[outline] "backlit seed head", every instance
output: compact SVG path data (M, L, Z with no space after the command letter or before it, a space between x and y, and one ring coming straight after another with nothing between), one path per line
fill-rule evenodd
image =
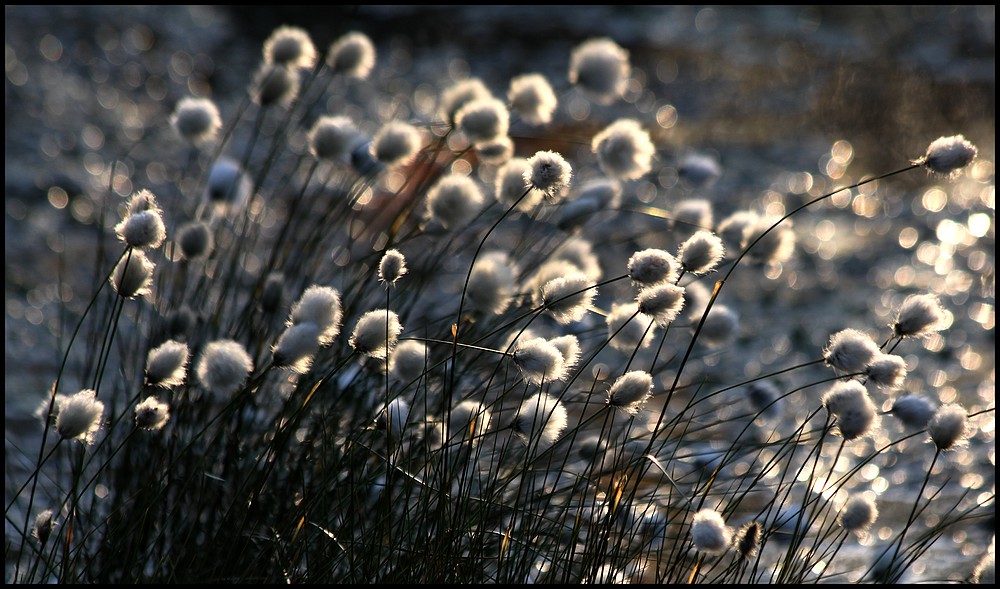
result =
M870 382L880 388L893 390L901 388L903 386L907 373L905 360L898 355L885 354L879 353L866 368L866 373Z
M164 224L159 209L154 208L134 213L121 221L115 228L117 236L130 247L143 249L159 247L165 239L166 233Z
M79 440L88 445L93 442L95 434L100 429L104 403L96 399L96 391L89 389L84 389L73 395L64 397L58 407L58 412L56 416L56 430L63 439L74 440Z
M32 529L32 536L35 537L43 547L46 543L56 525L53 511L49 508L38 513L34 521Z
M733 546L742 561L748 561L756 557L762 538L763 527L758 521L751 521L739 528L734 535Z
M550 151L540 151L528 159L529 168L524 173L523 177L526 184L552 198L558 196L563 189L568 187L572 176L572 169L570 165L560 154Z
M477 144L492 141L507 135L509 124L509 115L506 105L494 97L476 99L465 104L456 113L456 124L459 129L472 143Z
M548 340L559 350L563 357L563 367L567 372L576 366L581 354L581 350L578 338L574 335L569 334Z
M955 404L948 404L940 407L935 413L928 425L928 432L933 442L939 450L946 451L964 445L972 432L968 420L968 414L962 406Z
M564 358L559 349L552 343L542 338L536 338L525 340L519 339L515 345L512 355L513 361L523 373L525 380L533 384L556 381L564 379L566 375L564 362Z
M176 240L183 256L187 259L201 259L207 257L212 251L214 244L214 239L211 231L208 225L200 221L194 221L183 224L178 230L177 236Z
M692 542L697 550L709 554L722 554L729 548L732 542L733 532L726 524L721 514L711 509L703 509L695 513L691 530Z
M377 309L365 313L359 320L349 341L350 345L359 353L377 359L386 359L393 349L403 328L396 313L385 309Z
M336 288L318 285L312 285L305 290L300 298L292 308L287 325L307 323L315 324L320 330L318 341L319 345L328 346L339 334L341 326L342 312L340 294Z
M878 347L869 335L855 329L846 329L832 335L824 352L824 357L828 365L846 374L851 374L864 372L866 367L881 353Z
M146 382L153 386L169 387L181 385L185 381L190 353L187 344L173 340L169 340L148 352L145 373Z
M168 421L170 416L169 407L167 404L159 402L155 396L149 396L135 407L135 423L138 428L150 431L160 430Z
M586 41L575 48L571 55L568 79L571 84L578 85L598 103L609 104L620 97L625 90L630 72L629 53L609 38L599 38Z
M112 285L119 297L126 298L132 298L148 294L152 284L152 276L155 265L146 256L142 250L133 250L125 254L115 267L110 279Z
M777 219L759 217L754 225L748 227L745 236L745 241L748 248L759 236L761 241L757 241L747 255L749 260L762 264L781 264L788 261L794 253L796 242L795 232L788 220L783 221L778 225L772 228Z
M321 331L320 327L310 321L287 326L272 350L274 366L286 368L300 374L308 372L312 364L315 354L319 351Z
M327 63L334 73L358 79L367 79L376 62L376 51L374 45L369 37L362 33L354 31L346 34L335 41L331 46L328 53Z
M248 201L253 190L252 181L249 176L241 167L239 163L229 158L221 158L213 164L210 171L205 193L206 200L217 207L224 209L241 207Z
M592 307L597 291L588 278L582 274L574 274L555 278L546 282L536 294L535 303L539 306L546 305L546 311L559 323L566 324L581 320Z
M713 270L724 256L724 246L721 238L708 231L698 231L681 244L678 256L681 266L685 271L695 274L705 274Z
M665 327L675 320L681 312L684 302L684 288L670 283L663 283L645 288L640 292L637 298L638 310L643 314L653 318L659 327Z
M297 96L299 88L299 76L296 70L290 69L280 64L264 63L253 78L252 96L254 101L265 107L277 104L287 106L291 104Z
M627 267L629 276L633 282L642 288L662 283L675 283L679 275L679 263L670 253L657 249L648 249L634 253L628 261Z
M615 122L597 134L592 141L592 152L596 154L599 166L603 172L612 178L620 180L634 180L642 177L650 171L655 148L648 134L636 120L623 119Z
M941 137L933 141L928 147L925 155L912 162L924 166L928 171L948 177L955 177L960 170L972 162L977 157L977 148L962 135L947 137Z
M544 448L549 446L557 441L568 424L568 413L564 405L553 397L545 393L540 392L525 400L520 407L515 417L513 426L515 431L527 445Z
M387 407L383 407L376 420L379 428L384 429L388 428L389 435L395 440L399 440L404 432L409 418L410 410L410 406L404 399L397 397L389 402Z
M284 286L285 282L284 275L279 272L270 272L266 278L262 290L260 301L261 307L265 313L275 313L281 306L284 299Z
M714 348L725 345L732 341L739 334L740 322L738 314L728 306L719 304L714 304L699 332L699 341Z
M439 223L446 229L457 229L461 228L475 217L483 207L485 200L479 185L470 177L457 174L450 174L441 178L430 190L427 195L427 207L431 218Z
M263 51L265 62L279 64L291 68L299 67L304 68L312 68L316 59L316 50L307 32L301 28L286 26L281 26L273 31L271 35L265 40Z
M489 141L478 143L475 146L475 151L478 158L482 163L496 166L504 165L513 155L514 149L513 141L507 136L502 136Z
M619 304L615 303L606 319L608 335L612 347L623 352L630 353L639 348L645 348L650 344L653 338L652 319L638 313L638 307L636 303Z
M517 76L511 80L508 96L511 106L526 124L535 126L548 124L551 120L557 105L557 98L551 86L545 77L536 73Z
M518 210L529 211L541 202L546 194L532 188L528 194L524 196L529 190L529 183L525 180L526 174L530 174L530 166L526 158L511 158L498 170L495 181L495 194L497 201L510 207L518 201Z
M344 116L322 116L315 122L308 135L308 140L310 151L318 160L346 160L357 146L365 140L350 118Z
M831 415L835 416L838 431L845 440L851 440L868 435L878 426L879 419L877 410L864 385L854 380L837 382L823 397L823 403Z
M915 429L925 429L937 410L934 404L927 398L923 396L915 394L910 394L896 398L892 407L888 413L892 415L898 419L907 427Z
M389 365L389 371L396 379L403 383L408 383L414 381L424 374L428 367L429 360L427 346L421 342L413 340L405 340L397 345L391 355Z
M608 395L608 403L630 415L635 415L642 407L652 394L653 382L652 376L647 372L639 370L627 372L617 379L610 389Z
M901 305L895 321L892 326L894 333L897 337L923 337L941 329L945 318L945 312L936 296L932 294L909 295Z
M218 396L227 396L239 390L243 385L254 366L252 359L241 344L235 341L225 339L212 342L207 345L201 355L196 367L196 372L201 383L211 393Z
M221 116L215 104L210 99L187 97L179 101L170 119L170 123L179 136L195 146L201 146L214 140L222 126Z
M373 139L372 146L372 153L378 161L388 166L398 166L408 164L421 148L421 134L414 126L402 121L390 121L381 127Z
M481 404L471 400L467 400L459 403L452 408L449 421L449 435L456 441L464 440L474 445L486 434L489 428L492 416L488 408Z
M480 79L476 78L470 78L453 84L442 92L439 109L441 118L454 125L457 112L466 104L477 99L493 96Z
M466 293L466 299L474 309L487 314L502 314L512 302L515 291L515 271L507 253L500 251L494 251L481 255L472 268Z
M389 249L383 256L380 262L379 269L379 280L387 284L393 284L407 273L405 258L402 253L395 249Z
M749 384L746 390L748 400L753 410L767 417L774 417L780 414L782 409L780 401L781 393L777 386L767 381L759 381Z
M840 513L838 520L841 526L847 531L860 534L866 532L876 520L878 516L878 510L875 501L867 494L857 494L851 496L846 503Z

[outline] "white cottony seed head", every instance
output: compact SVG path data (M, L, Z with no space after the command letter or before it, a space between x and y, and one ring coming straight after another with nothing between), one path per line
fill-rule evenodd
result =
M207 345L202 353L195 369L201 384L211 393L218 396L227 396L239 390L243 385L254 366L251 358L242 345L236 341L224 339L212 342Z
M320 345L319 341L321 333L320 327L310 321L287 326L272 350L274 366L288 368L294 372L301 374L308 372L312 364L313 358L319 350Z
M713 271L724 255L724 249L722 239L708 231L698 231L681 244L678 257L681 265L686 271L695 274L703 274Z
M567 372L576 366L581 354L581 350L578 338L574 335L569 334L548 340L559 350L563 357L563 367Z
M417 154L421 147L421 136L416 127L402 121L390 121L381 127L374 137L372 145L373 154L378 161L388 166L405 165Z
M881 352L870 336L856 329L846 329L832 335L824 352L824 357L827 363L835 369L847 374L862 373L865 369Z
M536 338L525 340L518 340L512 353L513 361L521 370L526 380L533 384L562 380L566 375L565 371L564 358L559 349L553 344L543 338Z
M877 410L866 389L861 383L852 380L838 382L823 396L823 403L832 416L836 416L836 423L839 433L846 440L851 440L868 435L878 426L879 420Z
M894 333L897 337L922 337L940 329L944 322L945 312L936 296L932 294L909 295L901 305L896 319L892 326Z
M415 380L425 373L428 367L428 353L426 345L414 340L407 340L399 343L391 354L389 368L390 373L398 380L403 383L408 383Z
M940 137L930 144L924 156L914 161L915 164L922 165L931 172L949 177L953 177L963 168L972 162L977 155L977 148L962 135L947 137Z
M638 309L643 314L653 318L659 327L665 327L675 320L682 310L684 303L684 288L670 283L663 283L642 289L637 298Z
M40 544L44 546L56 524L53 511L48 509L38 513L35 519L32 530L32 536L36 538Z
M650 171L655 148L648 134L636 120L623 119L615 122L597 134L592 141L592 151L597 157L599 166L603 172L612 178L620 180L634 180L642 177Z
M702 509L695 514L691 528L692 542L697 550L709 554L722 554L728 549L732 542L733 530L727 526L721 514L711 509Z
M567 324L581 320L592 307L597 290L586 276L582 274L574 274L555 278L546 282L536 294L535 301L536 305L545 305L547 310L558 323Z
M466 292L466 299L472 307L486 314L500 314L504 312L511 302L515 291L515 271L507 253L500 251L495 251L484 254L476 261L469 278L469 283Z
M305 68L312 68L316 59L316 50L307 32L301 28L286 26L281 26L273 31L271 35L265 40L263 51L265 62L279 64L292 68L298 67Z
M928 425L928 431L932 440L938 449L943 451L952 449L965 444L971 432L968 420L968 413L962 406L955 404L948 404L940 407L935 413Z
M634 415L640 410L652 393L653 381L652 377L648 372L640 371L630 371L619 377L611 387L608 394L608 403L630 415Z
M300 298L292 308L287 325L306 323L313 323L320 328L319 345L328 346L340 332L342 313L339 291L335 288L317 285L312 285L305 290Z
M628 261L627 267L629 276L633 282L641 287L647 287L662 283L675 283L679 275L679 263L670 253L657 249L648 249L634 253Z
M486 433L490 425L491 413L488 408L474 401L466 400L454 406L451 411L448 430L451 437L457 441L465 440L475 445Z
M870 382L880 388L893 390L901 388L903 386L907 373L905 360L900 356L880 353L876 357L866 368L866 373Z
M165 387L179 386L185 381L190 352L186 343L170 340L149 351L145 370L146 380L149 385Z
M530 166L527 160L523 158L511 158L498 170L495 181L496 198L498 202L510 206L518 201L518 209L522 211L529 211L542 201L546 194L532 188L528 194L524 196L529 189L529 184L525 178L530 172Z
M328 54L327 63L334 73L358 79L364 79L368 77L376 62L376 50L370 38L362 33L354 31L346 34L335 41L330 47Z
M492 96L490 92L479 78L470 78L454 84L442 92L440 103L440 116L450 124L455 124L456 113L467 103L480 98L488 98Z
M506 105L501 101L493 97L476 99L465 104L456 113L456 124L459 129L472 143L477 144L492 141L507 135L509 124L509 115Z
M621 96L625 90L630 72L629 53L609 38L599 38L586 41L575 48L571 55L568 79L571 84L578 85L598 103L609 104Z
M289 69L281 64L265 63L260 68L254 78L252 95L255 102L265 107L277 104L287 106L291 104L297 96L299 88L299 76L296 70Z
M552 119L552 115L557 105L557 98L551 86L545 77L536 73L517 76L511 80L508 96L511 106L527 124L535 126L548 124Z
M73 395L64 397L59 404L56 419L56 429L61 437L65 439L77 439L88 445L92 443L96 432L100 429L101 419L104 409L104 403L96 399L96 391L89 389L84 389Z
M405 258L402 253L395 249L390 249L384 253L379 266L379 280L387 284L393 284L407 273Z
M634 303L619 304L615 303L606 318L608 335L611 347L629 354L638 348L646 348L652 342L653 329L649 326L653 325L653 319L649 318L642 314L638 314L638 305Z
M569 185L572 175L572 169L570 165L560 154L550 151L540 151L528 159L529 168L524 173L525 184L530 186L550 197L556 197L565 188Z
M926 427L936 412L936 408L932 402L924 396L913 394L902 396L896 399L888 413L892 415L898 419L907 427L915 429L922 429Z
M427 205L430 216L446 229L458 229L473 219L482 208L485 200L479 185L470 177L457 174L450 174L441 178L429 191L427 197Z
M152 275L155 265L146 256L142 250L133 250L123 256L116 266L110 279L112 285L119 297L130 298L147 294L150 290L152 283Z
M357 146L364 141L359 131L351 119L345 116L322 116L315 122L308 135L308 140L310 151L317 159L326 160L346 160Z
M365 313L359 320L349 341L350 344L357 352L376 359L386 359L394 347L403 328L396 313L385 309L377 309Z
M199 146L214 140L222 126L221 116L215 104L210 99L187 97L178 102L170 119L171 124L179 136L195 146Z
M846 531L857 533L863 533L868 530L878 517L878 511L875 501L866 494L857 494L851 496L844 506L839 516L839 523Z
M149 396L135 407L135 418L136 426L141 429L153 431L162 429L169 419L170 415L169 408L167 404L159 402L155 396Z
M183 256L187 259L199 259L207 257L211 252L214 246L214 239L211 231L208 225L200 221L192 221L181 226L178 230L176 240Z
M713 347L725 345L734 339L739 332L740 322L738 314L726 305L715 304L712 308L699 333L699 341Z
M522 438L525 443L531 446L547 447L556 442L568 424L568 413L564 405L556 399L545 393L538 393L527 399L520 407L514 421L514 429Z

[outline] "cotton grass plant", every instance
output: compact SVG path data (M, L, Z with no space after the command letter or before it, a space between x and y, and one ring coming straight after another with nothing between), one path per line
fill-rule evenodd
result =
M169 122L192 149L180 173L198 179L165 200L138 189L115 226L118 253L66 344L65 355L83 353L97 371L61 370L40 413L43 432L29 474L7 501L7 582L668 582L791 582L900 580L940 538L992 514L993 491L938 497L959 484L957 470L940 468L951 450L992 426L992 407L972 416L956 404L896 393L922 374L907 371L915 343L944 329L949 311L932 293L915 293L900 303L891 326L867 316L831 335L809 362L763 370L739 354L740 317L771 311L729 296L732 289L768 284L799 252L792 217L823 216L823 202L920 169L953 179L976 158L977 149L960 135L933 140L923 155L893 171L824 193L781 214L738 211L716 224L710 200L639 205L629 187L671 157L640 114L607 121L575 150L546 130L560 109L559 98L577 90L600 106L620 100L632 71L629 52L608 38L584 41L569 56L566 83L529 72L512 79L506 93L475 78L440 85L436 108L419 110L397 95L397 107L363 121L347 87L381 93L374 42L358 31L342 36L322 55L304 30L282 26L265 42L259 70L246 73L247 99L232 113L199 96L181 100ZM870 480L912 454L927 455L919 491L893 489L911 505L907 518L883 523ZM688 156L681 167L692 181L706 187L722 173L712 158ZM850 559L849 548L876 535L884 547L879 566ZM630 225L636 216L662 224L663 238L650 248ZM776 318L783 330L813 329ZM907 427L885 428L890 415Z

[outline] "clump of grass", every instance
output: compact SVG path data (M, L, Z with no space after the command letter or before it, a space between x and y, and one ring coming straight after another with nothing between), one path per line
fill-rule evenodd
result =
M661 582L816 582L864 576L897 581L941 536L986 516L992 493L941 503L935 498L959 484L953 471L935 470L940 455L962 445L992 408L970 415L942 392L940 409L921 395L890 396L916 378L906 346L931 339L946 323L947 310L932 293L914 294L901 303L883 339L868 334L880 327L864 319L835 333L803 363L775 361L766 371L734 341L769 346L744 328L740 318L770 315L780 331L811 330L782 316L781 302L729 298L734 288L778 290L773 281L800 251L792 216L822 215L821 202L917 168L954 178L978 153L962 136L935 140L923 155L899 169L821 194L785 213L738 211L716 224L711 201L693 198L670 207L638 201L633 186L669 157L640 115L610 121L574 156L542 128L528 141L510 130L556 124L560 105L548 80L535 72L512 79L505 104L477 77L441 89L436 109L410 108L413 97L389 95L394 108L363 110L340 88L356 84L366 95L390 92L371 79L377 44L359 32L349 33L320 55L305 30L281 27L267 40L258 72L247 72L247 99L222 125L217 107L202 97L179 102L171 122L185 142L214 153L190 157L177 169L200 180L177 190L165 214L149 191L137 190L119 224L101 229L122 241L79 323L98 335L85 341L70 336L64 354L83 348L93 371L61 370L41 412L43 432L32 470L8 502L8 580L15 582ZM852 542L865 542L878 513L871 491L857 490L916 451L925 430L936 448L919 488L903 525L885 526L879 567L840 563ZM602 106L618 101L628 84L630 53L608 38L583 42L569 57L568 80ZM690 182L708 188L722 173L716 160L688 155L679 166ZM635 217L662 222L665 238L646 248ZM881 405L911 431L883 427ZM60 394L75 379L87 388L71 397Z

